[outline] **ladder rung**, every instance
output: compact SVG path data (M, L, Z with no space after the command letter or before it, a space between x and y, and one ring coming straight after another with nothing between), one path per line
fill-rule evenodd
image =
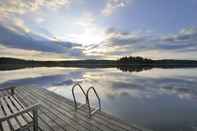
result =
M98 110L99 112L99 108L95 109L91 112L91 115L95 114Z

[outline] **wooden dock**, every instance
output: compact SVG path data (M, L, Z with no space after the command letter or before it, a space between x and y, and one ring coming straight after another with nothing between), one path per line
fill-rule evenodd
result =
M21 101L22 101L24 105L28 106L33 104L40 103L40 106L38 110L38 116L39 130L42 131L146 131L143 129L139 129L138 127L129 125L122 121L112 116L101 111L97 112L95 115L90 118L88 118L88 107L84 106L80 109L76 111L75 112L74 106L74 102L64 97L42 88L21 87L17 87L15 93L16 97Z

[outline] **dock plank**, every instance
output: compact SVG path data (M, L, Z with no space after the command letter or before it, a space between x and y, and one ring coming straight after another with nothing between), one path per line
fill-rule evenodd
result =
M41 111L42 110L38 110L38 117L39 129L43 131L55 131L47 122L47 118L46 120L44 119L45 117ZM27 97L22 96L25 94L17 94L17 99L18 97L19 101L23 100L24 103L22 103L26 105L26 106L35 104L37 102L35 102L30 99L28 98L30 97L25 96ZM33 114L29 115L32 116L32 115Z
M12 113L5 99L3 98L5 97L1 97L0 100L3 108L6 114L7 115L11 115ZM16 130L20 128L20 126L16 119L17 118L11 118L7 121L9 121L11 125L11 128L13 128L13 130Z
M25 108L21 105L23 104L20 104L19 100L17 100L16 96L12 95L14 96L10 97L10 99L13 103L14 105L15 103L16 109L19 111L21 111ZM30 115L31 114L25 113L21 115L27 123L31 123L33 120Z
M1 124L0 127L1 131L6 130L7 131L11 131L10 125L9 124L7 120L0 123ZM2 106L1 104L0 111L0 118L2 118L6 116L3 110L2 111Z
M18 112L15 106L11 101L9 97L11 96L6 96L4 97L8 105L12 111L13 113L17 113ZM21 128L21 126L25 126L27 123L22 116L23 115L18 115L17 117L16 115L16 120L17 120L20 126Z

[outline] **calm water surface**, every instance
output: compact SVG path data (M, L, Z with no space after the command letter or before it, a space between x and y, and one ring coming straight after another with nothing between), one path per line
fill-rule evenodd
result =
M30 69L25 69L10 71L0 71L0 88L13 85L18 86L28 86L46 88L68 98L72 99L72 95L71 91L73 83L77 81L81 81L83 86L87 89L90 86L94 86L100 95L102 103L102 110L111 114L129 123L152 129L156 131L195 131L197 128L197 69L155 69L138 72L122 72L116 69L77 69L71 68L67 69L63 68L34 68ZM76 93L80 102L84 103L84 99L80 91ZM96 104L96 99L92 94L91 101L92 104Z

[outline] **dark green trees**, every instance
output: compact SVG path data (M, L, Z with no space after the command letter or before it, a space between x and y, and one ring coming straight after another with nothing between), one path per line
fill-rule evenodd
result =
M117 60L117 64L120 65L128 65L143 64L152 64L154 61L150 59L137 56L137 57L130 56L126 56L124 57L123 57Z

